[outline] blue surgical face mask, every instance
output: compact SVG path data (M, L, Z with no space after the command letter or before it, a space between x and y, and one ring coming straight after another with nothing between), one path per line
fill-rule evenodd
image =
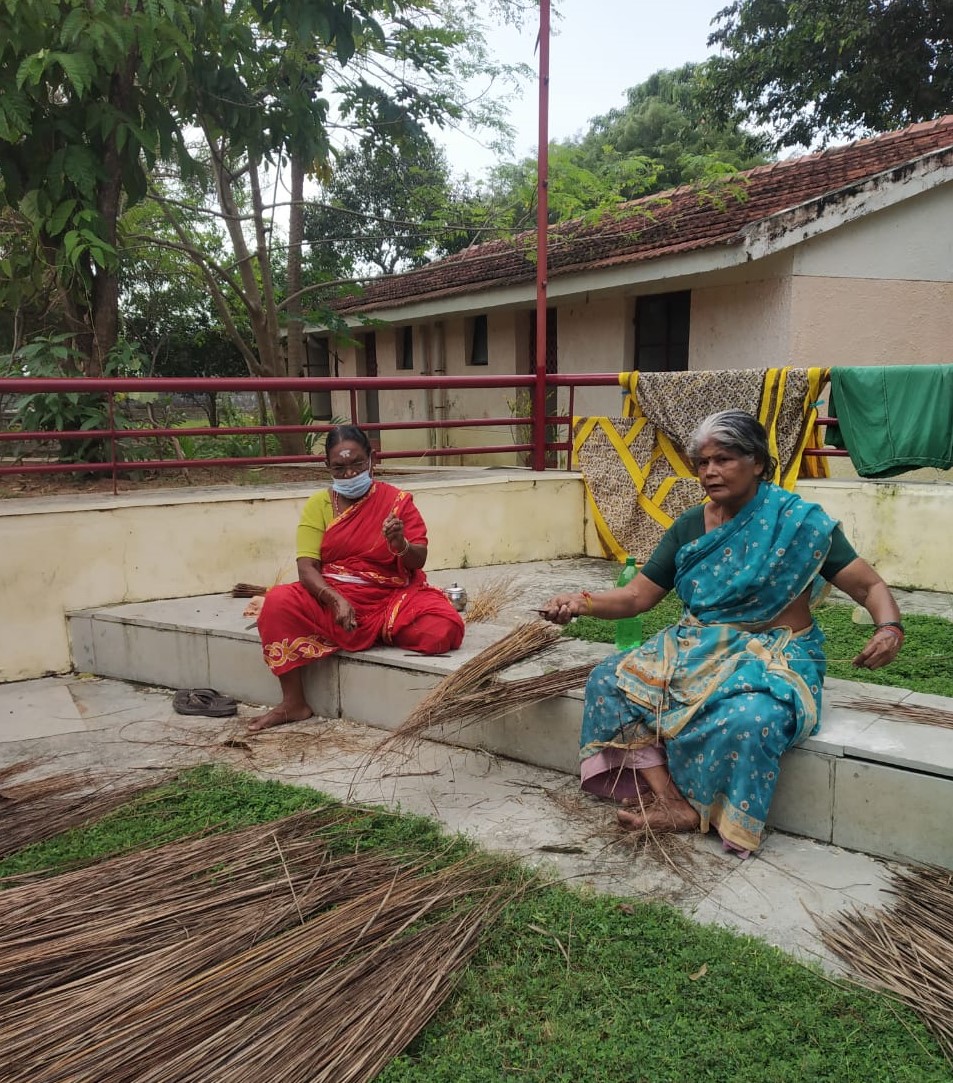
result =
M332 484L332 489L346 499L355 500L362 498L369 491L372 482L370 471L368 470L348 478L333 479Z

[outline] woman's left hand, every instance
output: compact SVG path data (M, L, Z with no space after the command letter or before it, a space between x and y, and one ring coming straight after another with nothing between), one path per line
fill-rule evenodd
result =
M383 524L383 533L388 546L395 552L399 553L403 551L407 545L404 533L404 526L402 520L394 515L389 515Z
M881 667L895 660L901 648L903 641L902 636L896 634L888 628L882 628L876 630L864 648L851 662L855 667L873 670Z

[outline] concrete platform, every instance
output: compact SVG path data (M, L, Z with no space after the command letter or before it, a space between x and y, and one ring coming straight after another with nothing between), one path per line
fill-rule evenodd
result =
M953 805L953 731L890 718L890 706L903 702L928 703L953 714L953 700L923 696L903 690L831 679L827 684L821 731L786 755L770 822L774 827L811 839L893 859L933 863L953 868L953 833L949 830L948 811ZM68 618L75 670L165 687L213 687L249 704L276 703L278 687L262 662L257 634L240 615L245 602L223 594L108 607L75 613ZM581 559L435 572L429 578L441 587L458 580L473 594L484 582L508 579L513 599L494 624L470 624L463 648L449 657L424 658L387 646L335 657L309 667L305 689L316 713L326 718L342 718L387 730L395 729L420 699L440 679L531 615L532 609L558 590L604 587L606 566L603 561ZM502 717L431 732L433 739L572 775L576 772L582 694L579 690ZM602 659L610 648L566 639L549 653L506 671L510 679ZM883 705L882 710L838 706L838 701L862 696Z

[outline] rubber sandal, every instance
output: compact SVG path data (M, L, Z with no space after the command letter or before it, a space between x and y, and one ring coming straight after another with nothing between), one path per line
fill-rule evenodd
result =
M173 708L178 714L214 717L228 717L237 714L238 708L237 703L233 698L219 694L215 689L181 689L176 692L173 698Z

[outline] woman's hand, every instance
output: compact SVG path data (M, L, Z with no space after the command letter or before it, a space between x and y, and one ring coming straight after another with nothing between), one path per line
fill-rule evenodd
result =
M573 618L590 611L591 607L590 601L581 593L563 594L555 596L544 604L539 611L541 616L548 621L561 625L568 624Z
M834 586L848 594L854 601L866 608L877 627L865 647L851 662L855 667L873 670L892 662L898 655L903 643L900 611L888 586L882 578L866 561L858 557L841 570L831 581Z
M384 521L382 531L389 548L398 555L406 550L408 544L404 534L404 526L402 520L391 513Z
M902 634L898 634L899 630L891 627L884 627L876 630L861 652L851 661L855 667L873 670L879 668L895 660L902 646L903 640Z
M336 593L326 602L333 612L335 623L346 631L352 631L358 624L356 612L350 603L342 596Z

